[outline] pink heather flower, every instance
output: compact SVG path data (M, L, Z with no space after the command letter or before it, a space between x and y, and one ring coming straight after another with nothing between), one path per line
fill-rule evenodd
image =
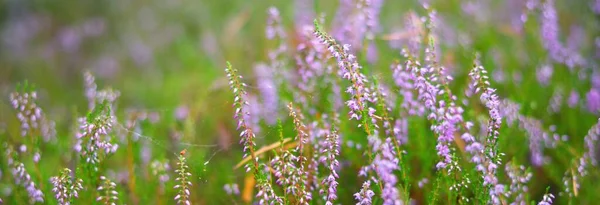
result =
M164 186L166 182L170 180L169 172L171 171L171 167L167 161L165 161L153 160L150 165L151 173L156 179L158 179L159 184L162 191L164 191Z
M303 117L299 111L298 113L290 102L288 106L290 116L293 120L295 128L297 132L296 140L298 141L298 145L295 151L298 154L295 160L298 165L298 167L292 171L291 176L291 180L290 185L288 191L295 194L299 199L299 204L309 204L312 197L310 193L305 186L308 184L307 179L309 174L305 168L307 163L307 159L304 155L304 148L309 138L308 130L302 121Z
M86 163L96 164L100 162L100 152L104 152L104 155L115 153L118 148L118 144L113 144L109 135L112 131L112 127L115 122L112 116L106 113L99 115L96 119L79 118L79 131L76 133L77 141L74 149L82 154L85 158Z
M118 193L116 190L116 184L106 177L104 176L100 176L101 183L97 190L99 194L99 196L95 200L105 205L115 205L118 200Z
M73 198L78 198L78 193L83 189L82 184L83 181L80 179L74 179L71 175L71 170L65 167L59 176L55 176L50 179L53 186L52 190L55 194L55 198L57 199L59 204L63 205L67 205L72 203Z
M190 205L190 188L192 184L189 178L191 177L191 173L189 173L189 168L186 161L185 154L185 149L179 156L177 164L177 168L175 172L177 176L176 178L177 184L173 188L178 190L177 194L174 199L178 203L176 204Z
M530 171L526 170L524 166L518 166L514 164L507 164L505 168L506 173L510 181L510 185L508 191L504 194L509 197L514 197L514 201L510 204L518 205L522 205L526 204L526 194L529 192L527 184L531 179L533 175Z
M425 111L425 107L418 101L417 97L414 93L415 88L415 84L417 80L417 75L411 70L418 69L413 66L418 66L418 64L414 64L411 60L407 60L404 66L401 64L396 64L392 65L393 72L392 76L396 85L399 89L399 94L403 97L402 99L401 106L402 110L407 110L409 116L422 116Z
M24 137L28 136L37 142L37 136L29 136L35 133L39 133L44 141L47 142L56 138L55 123L47 119L42 110L36 103L38 95L36 91L30 91L28 92L14 92L10 94L10 101L13 107L17 112L17 117L21 124L21 136Z
M548 110L551 113L556 113L560 112L561 108L563 104L563 90L561 87L557 87L553 93L552 97L550 99Z
M260 179L257 183L258 192L255 197L259 198L259 200L258 204L283 204L283 200L281 197L277 196L272 187L270 183L264 179Z
M498 148L496 144L499 133L502 117L500 113L500 103L494 89L490 87L489 77L487 76L487 72L479 62L479 58L477 55L476 57L473 70L468 74L471 78L470 88L474 90L473 94L480 94L480 100L488 110L490 120L487 124L486 146L476 143L469 144L466 149L472 151L470 152L476 151L472 159L477 165L476 169L483 174L483 185L487 187L493 204L500 204L500 195L502 195L504 191L504 185L499 184L496 174L496 171L501 162L500 156L503 154L498 152ZM466 139L471 137L462 137Z
M584 137L585 147L585 152L582 160L579 161L587 161L592 164L590 165L597 166L598 166L598 159L595 157L598 155L596 155L598 148L597 146L599 137L600 137L600 119L599 117L597 124L596 124L589 130L587 135ZM585 171L580 168L580 172L581 172Z
M268 10L268 14L269 16L267 22L266 37L269 39L273 39L276 37L285 38L285 31L284 31L282 26L281 25L281 18L278 9L274 7L270 7Z
M319 158L319 162L326 165L330 171L329 175L324 178L321 183L323 184L323 189L320 190L320 194L325 195L326 204L333 204L337 198L337 188L338 182L336 181L339 177L337 170L339 169L340 165L337 159L340 150L339 143L339 137L336 130L334 130L327 134L325 143L326 143L321 151L321 157Z
M544 87L548 86L552 77L553 73L553 67L549 64L545 64L540 67L537 68L536 75L537 81Z
M229 195L239 195L240 193L239 189L238 184L234 183L232 184L225 184L224 187L225 192Z
M32 181L31 176L27 172L23 163L17 162L13 162L9 161L9 165L13 165L12 170L12 174L14 178L16 184L25 188L28 194L30 203L34 203L39 202L43 203L44 201L44 195L40 189L36 186L35 182Z
M230 87L233 92L234 96L233 106L235 109L234 117L237 121L237 129L242 130L240 134L240 142L244 147L244 157L248 156L249 154L253 154L254 148L256 145L254 141L255 135L252 129L249 125L246 119L251 114L248 110L248 104L247 94L245 90L246 84L241 82L242 76L238 75L236 69L232 68L231 64L229 63L225 70L229 79L229 83ZM255 169L258 169L258 165L257 160L259 159L254 159ZM247 165L245 170L249 171L250 169Z
M367 182L364 182L360 191L360 192L354 194L354 197L356 201L359 201L355 204L360 205L371 205L372 203L372 198L375 194L370 188L370 181L365 181Z
M576 90L572 90L569 96L567 103L570 108L573 108L577 106L579 102L579 94Z
M278 89L276 84L274 80L274 72L273 68L266 66L262 64L258 64L254 69L257 78L256 85L261 95L262 103L260 106L260 110L263 115L262 117L268 125L272 125L276 123L277 116L279 104L279 100Z
M588 111L592 113L596 113L600 112L600 91L596 88L592 88L586 95L586 103Z
M369 88L364 85L368 82L366 78L360 71L361 67L358 63L356 58L353 54L349 54L350 50L348 45L340 46L332 37L325 33L316 25L315 34L328 49L329 51L336 60L339 68L339 75L343 78L348 80L353 84L346 88L346 93L350 94L352 98L344 103L350 108L349 115L351 119L361 120L363 112L368 109L366 105L367 104L367 100L371 98L371 92Z
M311 26L312 26L312 21L315 19L314 2L313 0L295 0L294 2L295 14L294 16L296 28L297 31L301 31L304 27Z
M555 9L553 0L546 0L542 6L541 24L540 31L543 45L545 49L549 52L549 56L556 62L564 62L564 49L562 44L559 40L559 36L560 32L558 24L558 16Z

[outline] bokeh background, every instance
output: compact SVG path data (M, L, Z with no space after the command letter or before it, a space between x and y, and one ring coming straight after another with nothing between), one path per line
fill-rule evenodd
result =
M18 83L26 80L36 86L39 94L39 104L50 119L56 121L58 146L48 146L43 155L43 177L48 178L57 174L56 163L67 164L74 156L60 152L70 149L76 117L84 115L87 107L83 84L83 72L88 71L95 75L99 87L111 87L121 93L117 103L118 117L124 120L129 112L142 111L150 113L157 119L144 121L136 131L135 160L146 164L153 159L171 159L182 149L188 149L195 185L193 199L200 204L227 204L232 202L223 191L224 184L238 183L243 189L245 174L232 168L242 157L232 115L231 98L224 71L226 61L230 61L245 77L250 93L257 93L255 66L268 60L268 53L276 44L265 37L268 7L274 6L279 9L289 45L293 48L304 25L311 25L313 19L323 15L326 31L333 27L338 1L281 1L269 0L255 1L233 0L211 1L171 0L107 0L103 1L41 0L3 0L0 7L0 137L18 138L18 122L7 98ZM583 147L583 137L596 120L599 112L587 109L586 95L593 87L591 76L598 73L600 15L593 11L598 7L594 1L555 0L559 20L560 41L588 63L570 69L567 65L552 63L542 45L539 15L530 15L526 22L521 21L526 10L525 0L431 0L431 5L438 13L437 29L441 63L447 67L458 82L465 82L472 63L472 53L480 52L484 64L493 77L493 83L502 97L522 104L522 114L540 119L546 128L556 124L556 132L570 136L569 143L574 148ZM410 0L386 0L381 10L379 30L375 38L377 61L369 65L371 74L383 76L384 81L391 82L389 64L401 56L388 36L405 31L404 18L412 13L425 15L419 2ZM535 181L530 185L533 195L538 198L550 187L557 190L561 184L562 175L569 164L569 158L562 156L566 149L555 149L546 153L554 159L551 165L533 168ZM529 153L523 147L528 143L525 137L501 138L501 143L510 157L526 160ZM551 99L559 92L565 99L574 90L580 99L578 106L569 107L565 104L556 112L550 110ZM124 185L128 175L122 166L126 161L123 153L118 153L108 165L114 177ZM129 196L122 190L122 199L143 204L154 202L153 189L137 188L137 197ZM0 182L0 197L6 198L11 195L10 187L1 185L10 182L10 174L4 173ZM539 77L548 63L552 68L548 85L540 82ZM263 126L264 139L276 139L276 127ZM582 191L584 197L594 200L598 185ZM502 136L525 136L521 130L507 129ZM142 178L150 178L148 168L141 165L136 168ZM357 186L339 191L348 196L358 190ZM351 203L350 197L342 197L342 204ZM414 173L414 177L426 177L427 174ZM138 181L139 187L145 187L143 179ZM146 160L149 151L152 157ZM48 194L48 203L53 203Z

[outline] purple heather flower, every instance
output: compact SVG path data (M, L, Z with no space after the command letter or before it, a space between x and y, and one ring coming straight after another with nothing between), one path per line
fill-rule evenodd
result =
M354 194L354 197L357 202L356 205L371 205L372 203L372 198L375 194L370 188L371 184L370 181L365 181L367 182L364 182L360 191L360 192Z
M414 94L415 86L417 80L417 76L413 71L419 68L414 67L419 65L417 64L413 64L411 60L407 60L405 66L398 64L392 65L393 75L394 81L396 85L399 89L399 92L403 99L401 104L402 110L407 110L408 115L415 116L422 116L425 111L425 107L419 102L417 98L418 96Z
M187 118L189 114L189 110L188 106L184 105L179 105L175 110L174 114L176 119L181 120L183 120Z
M543 45L549 53L550 57L554 60L558 62L564 62L564 50L559 38L560 33L558 23L558 17L555 9L553 0L547 0L542 6L541 25L540 30Z
M345 91L352 96L350 100L346 101L345 103L350 109L349 115L351 119L362 120L362 113L367 109L367 100L370 99L371 91L365 84L368 82L365 76L360 71L361 67L358 63L356 58L357 57L350 53L350 45L345 45L341 46L330 36L320 30L320 28L315 28L315 34L328 49L329 51L336 60L339 68L339 75L343 78L353 83Z
M118 144L111 143L109 133L111 133L114 122L115 124L113 117L109 114L103 113L95 119L89 120L84 117L79 119L79 130L76 134L77 141L74 147L75 151L80 152L86 159L87 163L95 164L99 163L100 151L103 151L105 155L115 153L118 148Z
M383 4L383 0L360 0L356 2L352 0L340 0L339 7L334 20L333 36L343 44L347 44L351 45L354 52L363 49L363 44L364 40L371 40L374 38L374 34L378 31L379 21L379 12Z
M151 170L151 174L156 178L157 178L162 192L163 190L164 192L164 186L166 182L170 180L169 171L170 173L171 168L168 162L164 161L155 160L151 162L150 166Z
M563 104L563 89L559 87L557 88L556 88L550 100L549 104L548 111L552 113L556 113L560 112L560 110Z
M592 6L591 6L593 10L596 14L600 14L600 0L595 0L592 4Z
M294 2L295 14L295 20L296 30L299 31L305 27L310 26L312 26L312 22L314 18L315 20L314 1L312 0L295 0Z
M240 193L239 189L238 184L234 183L232 184L225 184L224 187L225 192L229 195L239 195Z
M600 112L600 91L596 88L592 88L586 95L586 104L588 111L592 113L596 113Z
M10 100L13 107L17 112L17 117L21 124L21 136L24 137L28 136L37 142L37 136L29 136L38 132L41 136L44 141L47 142L54 139L56 134L54 122L47 119L42 110L36 103L38 95L36 91L32 91L28 92L14 92L10 94Z
M553 74L553 67L549 64L545 64L543 65L537 69L536 74L537 81L543 86L545 87L545 86L549 85L551 79Z
M508 192L504 193L508 196L514 197L514 201L510 204L518 205L522 205L526 204L526 195L528 191L527 183L532 179L532 173L526 170L524 166L518 166L514 164L507 164L505 169L507 175L510 180L510 184Z
M246 84L241 82L242 76L238 75L236 69L232 68L231 64L227 63L229 64L225 70L229 79L229 84L232 91L233 91L234 97L233 107L235 108L234 118L237 120L237 129L242 130L240 134L240 142L244 147L244 157L245 157L254 152L254 146L256 145L254 141L255 135L251 127L248 123L246 119L250 114L248 108L249 102L248 104L247 94L245 90ZM254 159L255 169L258 169L257 164L257 159ZM245 170L249 171L251 168L247 165Z
M591 165L596 166L598 165L598 161L596 157L597 152L598 148L597 146L598 142L598 138L600 137L600 119L598 119L598 122L589 130L587 135L584 137L585 145L585 149L586 151L583 157L585 161L590 161Z
M256 83L262 99L262 105L261 109L263 116L263 118L267 124L272 125L276 123L276 119L279 103L279 99L278 90L276 85L273 79L274 77L274 72L273 68L260 64L254 68L254 70L257 78Z
M259 200L258 204L283 204L283 200L281 197L277 196L273 189L268 181L266 181L262 179L257 182L258 194L257 192L256 197L260 199Z
M31 177L27 172L23 163L17 162L11 162L13 163L12 172L15 182L15 184L22 186L26 189L27 192L29 197L30 203L40 202L44 203L44 195L40 189L36 186L35 182L32 181ZM10 160L9 163L10 165Z
M285 38L285 32L281 26L281 18L278 9L274 7L270 7L268 11L269 18L268 18L267 22L266 37L269 39L273 39L276 37Z
M567 103L570 108L573 108L577 106L579 102L579 93L574 89L573 89L570 94L568 99Z
M329 171L329 175L324 178L321 183L323 184L323 189L320 190L320 194L325 194L326 204L333 204L337 197L337 188L338 182L336 181L339 177L336 171L339 169L340 165L336 157L339 156L339 137L336 130L326 135L326 143L321 152L322 156L319 158L319 162L327 165Z
M71 175L71 169L66 168L61 172L60 176L56 176L51 178L50 180L53 186L52 190L55 194L55 198L57 199L59 204L63 205L67 205L72 203L73 198L78 198L78 193L83 189L82 184L82 179L74 179Z

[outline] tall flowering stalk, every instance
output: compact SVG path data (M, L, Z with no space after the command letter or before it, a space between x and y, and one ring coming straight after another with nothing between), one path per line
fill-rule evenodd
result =
M396 156L394 149L394 144L392 143L392 139L388 137L384 143L378 137L372 136L369 138L369 142L375 150L372 152L377 153L375 159L371 165L363 168L362 173L366 173L366 171L370 170L374 170L378 177L378 181L383 184L381 196L383 200L383 204L388 205L395 205L404 204L400 198L400 193L396 186L397 186L398 180L394 173L395 171L400 170L399 164L399 160Z
M469 74L472 80L470 86L471 88L475 89L474 94L480 94L480 99L487 109L490 117L487 127L487 134L485 146L478 145L474 151L478 154L480 153L486 155L481 158L474 159L477 165L477 169L483 174L483 185L488 187L489 194L491 199L491 203L496 204L501 204L501 198L500 198L504 191L504 186L497 181L496 171L501 162L500 155L503 154L498 152L497 141L501 124L501 117L499 109L500 103L494 89L490 87L489 77L487 75L487 71L480 64L477 56L472 70Z
M225 70L229 79L229 84L234 96L233 106L235 109L234 117L237 121L237 129L241 130L240 137L240 143L243 144L244 157L251 156L253 163L255 172L258 172L259 167L258 160L255 154L255 147L256 145L254 141L255 135L253 131L246 121L244 116L251 114L247 111L247 107L249 104L246 98L247 94L245 90L246 84L241 82L242 76L237 73L237 69L234 69L231 64L227 61L227 67ZM252 169L247 165L245 165L247 173Z
M354 197L356 201L359 201L355 204L360 205L371 205L372 203L372 197L376 194L370 189L371 183L370 185L370 181L365 181L367 182L364 182L360 191L359 192L354 194Z
M40 189L36 186L35 182L33 182L23 163L13 161L12 168L12 174L14 178L15 182L15 184L19 185L25 188L28 194L29 200L30 203L34 203L39 202L43 203L44 201L44 195ZM11 165L10 162L9 165Z
M360 71L361 67L358 63L356 57L352 54L350 54L350 45L346 44L342 46L336 42L333 38L326 33L322 31L317 21L315 19L315 36L320 39L321 43L328 47L329 51L336 60L339 68L339 73L341 77L350 81L351 85L345 91L353 97L344 103L349 107L350 111L349 113L350 119L362 120L362 125L368 135L372 134L372 128L366 115L369 114L373 114L374 108L367 107L367 100L371 98L371 91L365 84L368 82L365 76Z
M326 139L326 144L321 152L322 152L322 156L319 159L320 163L327 164L327 168L329 169L329 175L324 178L321 183L323 184L323 189L319 190L320 194L324 194L324 197L327 205L332 205L337 198L337 188L338 184L337 180L339 177L336 170L338 169L340 165L337 159L339 155L339 136L336 130L334 130L327 134Z
M291 102L287 106L289 110L289 114L292 119L294 123L295 129L297 132L297 137L298 145L296 149L297 156L295 160L298 166L295 170L290 177L291 177L291 186L292 188L291 193L297 195L298 203L303 204L309 204L312 197L310 192L306 186L308 184L307 180L308 176L308 172L306 170L307 160L304 154L304 150L307 143L309 139L308 129L302 121L303 117L300 112L296 111Z
M99 195L96 200L101 203L105 205L115 205L118 200L118 193L116 190L116 184L106 177L104 176L100 176L101 185L96 189L99 193Z
M528 188L527 184L531 179L533 175L530 171L525 168L525 166L521 165L520 166L515 163L507 164L505 170L507 175L510 180L510 185L508 191L504 194L508 197L514 197L514 201L510 205L523 205L527 204L527 200L526 195L527 197Z
M55 197L60 205L67 205L72 203L74 198L78 198L79 193L83 188L82 183L83 183L82 179L74 179L71 175L71 169L65 168L61 172L59 176L53 176L50 180L53 185L53 189L51 190L55 193Z
M234 95L234 99L233 106L235 109L234 117L237 121L237 129L241 130L240 135L240 142L244 147L243 151L245 152L244 157L251 156L253 167L250 167L249 164L245 164L246 172L254 171L254 175L257 182L257 186L258 190L257 197L261 198L259 203L283 203L283 200L275 194L270 183L261 172L258 159L255 153L255 147L256 145L254 141L255 135L251 127L250 127L244 117L250 115L250 113L247 109L249 104L247 100L247 94L245 90L246 84L241 82L242 76L237 74L237 70L233 68L229 62L227 62L227 66L225 70L228 78L230 87Z
M192 185L191 180L190 182L189 178L191 175L191 173L189 173L189 168L186 161L185 154L185 150L180 153L177 164L177 168L175 171L177 176L175 180L179 183L173 187L178 190L178 192L174 199L177 203L178 204L190 205L190 188Z

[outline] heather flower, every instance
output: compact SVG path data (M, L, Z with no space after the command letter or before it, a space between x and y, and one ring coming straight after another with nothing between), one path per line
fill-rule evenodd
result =
M536 76L537 80L541 85L545 87L549 85L551 79L553 74L553 67L549 64L545 64L540 67L537 68L536 72Z
M234 184L225 184L224 187L225 192L229 195L239 195L240 193L239 189L238 184L232 183Z
M372 197L376 194L370 189L371 183L370 185L370 181L365 181L367 182L364 182L360 191L360 192L354 194L354 197L356 201L359 201L355 204L360 205L371 205L372 203Z
M10 99L12 106L17 112L17 117L21 124L21 136L24 137L29 136L35 143L38 137L42 137L45 142L55 139L56 132L55 130L55 123L47 119L42 110L36 103L38 96L36 91L25 91L21 92L14 92L10 94ZM28 89L27 84L25 84L24 90Z
M99 196L96 200L101 203L105 205L115 205L118 199L118 193L116 190L116 184L106 177L104 176L100 176L101 183L97 190L99 194Z
M277 36L283 38L285 37L285 32L281 26L281 20L280 15L278 9L274 7L270 7L268 11L269 19L268 17L267 23L266 36L268 39L272 39L276 37Z
M548 0L543 3L542 7L541 24L540 31L544 48L548 51L549 55L554 61L559 62L564 62L565 55L563 45L559 40L559 36L560 32L558 24L558 17L555 9L553 0Z
M600 112L600 91L596 88L592 88L586 95L586 103L588 111L592 113L596 113Z
M296 195L299 199L299 204L308 204L312 198L311 194L305 186L308 184L307 181L308 173L305 169L307 163L307 159L304 155L304 148L308 141L309 137L308 131L306 127L302 121L303 117L300 112L297 112L294 108L291 102L288 106L290 116L293 120L295 128L297 135L296 140L298 141L298 145L296 148L297 157L294 158L298 166L291 174L290 178L291 178L290 186L288 191Z
M418 100L416 95L414 94L415 84L417 80L417 75L411 71L417 68L413 68L419 64L413 64L411 60L407 60L405 65L399 64L392 64L393 75L392 76L396 85L399 89L400 96L404 97L403 98L401 104L402 110L406 110L407 114L413 116L422 116L425 110L425 108Z
M401 169L398 164L400 160L396 156L392 142L390 138L386 138L386 140L381 146L377 156L373 162L375 171L383 184L382 197L384 201L383 204L388 205L398 205L403 203L399 198L400 195L396 185L398 181L397 177L394 175L394 171ZM369 138L371 139L375 139L377 138Z
M327 46L329 51L336 60L339 68L339 73L341 77L350 81L352 85L348 86L345 92L350 94L352 98L344 103L350 108L349 117L352 119L360 120L364 117L363 114L368 109L366 105L368 99L370 99L370 89L364 85L367 83L366 77L360 72L361 66L359 65L355 56L350 54L349 45L340 46L333 38L321 30L316 21L315 22L315 35L320 39L323 44ZM367 133L370 134L370 126L363 125Z
M284 204L282 198L277 196L274 191L270 184L266 179L262 178L258 178L257 183L258 192L256 196L259 200L258 204ZM307 203L309 202L305 202L303 203Z
M16 184L24 187L27 191L30 203L42 202L43 204L44 200L44 195L42 192L31 179L31 177L28 172L27 172L23 163L18 162L14 162L8 161L10 166L12 162L12 174L14 178Z
M261 64L256 66L254 70L257 78L256 85L259 91L261 96L262 102L260 110L262 111L263 118L267 124L272 125L276 123L276 118L272 116L277 116L277 114L279 103L279 99L277 86L274 81L274 69L270 67Z
M78 198L78 193L83 189L82 185L83 181L80 179L74 179L71 175L71 170L65 167L59 176L55 176L50 179L53 186L52 190L55 194L55 198L57 199L59 204L63 205L67 205L72 203L73 198Z
M161 190L164 189L164 186L166 182L170 180L170 177L168 173L171 171L171 167L167 161L163 161L155 160L151 162L150 166L152 175L156 178L158 179L159 184L161 188Z
M560 110L562 106L563 102L563 89L560 87L559 87L555 89L549 103L548 111L552 113L558 113Z
M88 109L93 110L95 106L104 102L105 100L110 105L114 107L114 103L120 95L120 93L111 89L97 90L97 86L95 82L95 77L89 72L84 72L84 81L85 95L88 100Z
M190 182L189 178L191 175L191 173L189 173L189 168L186 161L185 155L185 151L184 149L179 156L179 161L177 162L177 166L178 166L175 172L177 176L175 180L179 183L173 187L178 190L178 194L175 196L174 200L179 204L189 205L190 203L190 188L192 185L191 180Z
M109 135L115 122L113 116L109 114L110 107L105 107L106 105L98 107L94 113L85 118L79 118L79 130L76 135L77 141L75 147L74 146L75 151L80 152L85 159L85 163L95 164L100 163L102 152L106 155L115 153L118 148L118 144L114 144L110 142L111 139Z
M527 201L526 200L526 195L528 191L528 187L527 184L531 179L533 175L530 171L526 170L524 166L521 165L519 166L514 163L510 164L507 164L505 168L506 173L510 180L509 190L505 193L507 197L514 197L514 201L510 205L525 205Z
M314 1L310 0L295 0L294 2L295 14L294 16L296 28L297 31L302 31L300 30L307 26L312 26L312 22L315 17L314 5Z
M568 106L571 108L573 108L577 106L579 102L579 94L576 90L572 90L567 101Z
M319 158L319 162L327 165L329 171L329 175L324 178L321 183L322 183L324 188L320 190L320 194L323 194L327 204L333 204L337 197L337 188L339 175L337 173L338 168L339 170L340 165L337 159L339 155L339 137L336 130L331 131L331 133L328 133L326 137L326 143L324 147L321 151L323 155Z
M503 153L498 153L497 140L502 119L499 108L500 103L494 89L490 87L489 77L487 76L487 72L479 62L478 56L476 56L473 70L468 74L471 78L470 88L474 89L474 94L480 94L480 99L487 109L490 117L489 121L487 124L487 134L485 147L479 144L472 144L467 148L477 154L471 160L477 164L477 170L483 174L483 185L488 188L491 199L491 203L496 204L500 204L500 195L502 195L504 191L504 185L499 184L496 174L496 170L501 162L499 157ZM479 156L482 152L485 156Z
M548 193L543 196L542 201L539 202L538 205L551 205L553 203L554 195L550 193Z
M254 148L256 145L254 141L255 135L252 129L248 124L245 116L250 115L247 107L249 104L247 100L247 94L245 90L246 84L241 82L242 76L238 75L236 69L232 68L231 64L228 61L228 65L225 70L229 79L229 83L230 87L233 92L234 96L233 106L235 109L234 117L237 121L237 129L242 130L240 134L241 139L240 142L244 147L243 151L245 152L244 157L248 156L249 153L251 157L252 155L255 171L258 171L258 159L254 154ZM250 171L250 167L246 166L246 172Z

